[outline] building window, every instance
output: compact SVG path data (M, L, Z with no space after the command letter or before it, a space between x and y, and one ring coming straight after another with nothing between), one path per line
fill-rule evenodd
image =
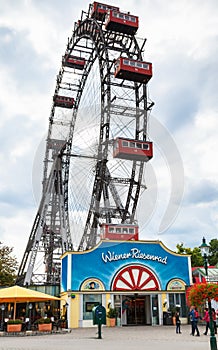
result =
M83 298L83 320L92 320L92 309L93 307L98 305L102 303L102 296L99 294L85 294Z
M172 294L169 294L169 309L172 310L176 308L179 304L180 312L180 317L187 317L187 311L186 302L185 293L176 293Z
M128 141L122 141L122 146L124 147L128 147Z
M143 144L143 149L148 150L149 149L149 145L147 144Z

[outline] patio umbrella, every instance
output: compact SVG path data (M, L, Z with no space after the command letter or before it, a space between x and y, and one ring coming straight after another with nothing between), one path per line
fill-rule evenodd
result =
M15 286L0 289L0 303L14 303L14 310L13 319L15 319L16 313L16 303L31 302L36 302L54 300L61 300L60 298L44 293L29 289L15 285Z

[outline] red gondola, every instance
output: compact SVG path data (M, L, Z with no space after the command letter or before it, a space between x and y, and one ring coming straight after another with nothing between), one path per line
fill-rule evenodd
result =
M119 7L117 7L109 5L96 2L93 2L91 12L91 16L92 18L96 18L98 20L104 20L106 14L108 10L113 9L111 10L119 11Z
M119 158L128 160L145 161L149 161L153 156L153 146L152 142L136 140L120 138L117 138L114 143L113 153L113 157L115 158Z
M80 57L73 56L66 54L65 55L62 60L63 67L64 66L71 68L75 68L78 69L83 70L85 65L85 59Z
M54 95L53 100L54 102L54 106L57 107L62 107L72 109L74 105L74 98L69 97L65 96Z
M103 223L101 226L101 231L100 235L101 239L118 240L138 240L138 225L126 224L113 224Z
M115 61L115 70L114 77L129 80L137 82L146 83L151 79L152 75L152 63L140 61L122 57L121 57Z
M137 31L138 27L138 17L133 15L119 12L120 11L109 10L106 16L105 22L105 26L106 30L110 30L126 34L134 35Z

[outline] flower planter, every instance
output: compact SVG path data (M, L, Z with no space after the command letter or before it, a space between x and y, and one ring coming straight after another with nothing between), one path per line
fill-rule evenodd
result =
M43 332L46 331L52 331L52 323L46 323L48 324L44 323L46 324L38 324L38 330Z
M107 313L107 317L109 320L109 325L110 327L114 327L116 324L116 322L117 312L115 308L110 307Z
M187 298L189 306L193 305L198 306L200 306L206 300L211 301L209 300L215 299L213 300L218 301L218 286L217 284L209 283L197 283L187 289Z
M110 327L115 327L116 323L116 318L110 318L109 321Z
M7 324L7 332L21 332L22 326L22 324Z

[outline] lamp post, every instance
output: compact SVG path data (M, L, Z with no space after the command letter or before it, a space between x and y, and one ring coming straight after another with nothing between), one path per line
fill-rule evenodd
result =
M32 303L29 303L29 307L28 305L29 311L29 317L28 330L31 330L31 312L33 307Z
M1 324L1 331L4 331L4 317L5 305L3 304L1 304L2 315Z
M204 260L204 265L206 277L208 277L208 261L209 249L210 247L206 244L206 240L205 237L203 237L201 246L199 247L201 251L201 254Z
M208 300L208 308L210 320L209 324L210 330L210 346L211 350L217 350L217 344L214 329L213 319L212 314L211 300ZM201 246L199 247L201 251L202 256L204 260L204 265L206 277L206 282L208 279L208 261L209 249L210 247L206 244L206 240L205 237L203 237Z

